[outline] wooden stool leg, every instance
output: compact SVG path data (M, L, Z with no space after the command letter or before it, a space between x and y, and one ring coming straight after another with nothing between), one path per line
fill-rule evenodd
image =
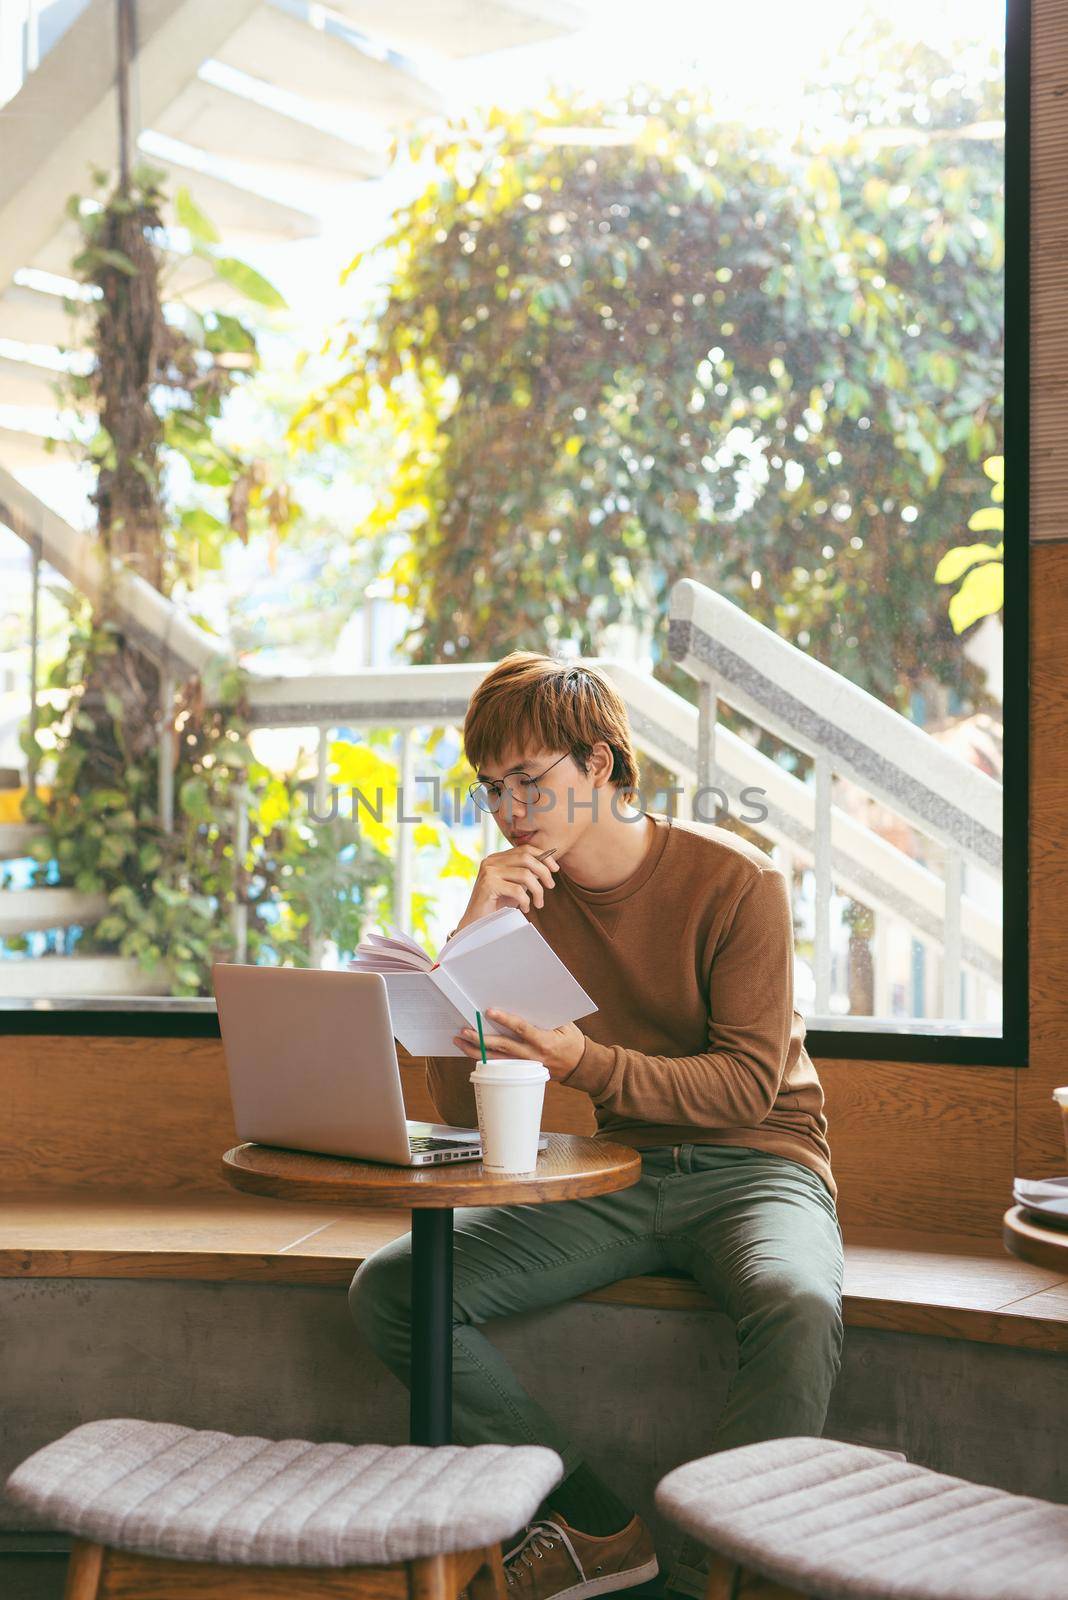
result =
M100 1584L105 1547L79 1539L74 1542L70 1555L63 1600L96 1600Z
M720 1555L714 1553L710 1555L709 1583L705 1600L806 1600L801 1591L784 1587L773 1580L751 1571Z
M496 1544L485 1549L483 1553L484 1559L482 1564L469 1582L467 1592L470 1600L505 1600L507 1588L500 1545Z
M456 1600L457 1590L455 1583L453 1558L449 1555L437 1555L432 1557L422 1558L407 1563L409 1582L409 1600Z

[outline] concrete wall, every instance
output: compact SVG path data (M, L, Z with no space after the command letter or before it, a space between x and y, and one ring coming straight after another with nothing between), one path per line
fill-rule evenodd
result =
M407 1394L360 1340L348 1317L345 1294L335 1289L153 1281L43 1279L0 1281L0 1417L0 1478L31 1451L82 1421L125 1414L270 1437L404 1442L407 1428ZM570 1422L574 1436L596 1469L653 1522L663 1563L671 1559L675 1535L651 1513L652 1490L666 1470L705 1453L735 1360L733 1331L727 1319L714 1313L651 1310L574 1302L490 1325L488 1331L526 1384ZM979 1481L1068 1503L1068 1466L1063 1449L1063 1418L1068 1412L1068 1357L927 1337L847 1329L842 1371L826 1434L903 1451L914 1461ZM20 1577L18 1593L41 1598L55 1591L55 1562L39 1562L40 1584ZM15 1550L24 1519L0 1502L0 1549ZM10 1594L17 1561L0 1555L0 1592Z

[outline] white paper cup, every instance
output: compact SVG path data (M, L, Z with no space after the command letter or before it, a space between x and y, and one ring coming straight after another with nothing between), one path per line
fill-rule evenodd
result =
M536 1169L545 1086L550 1074L541 1062L515 1058L478 1062L469 1077L474 1089L483 1152L481 1160L486 1171L507 1173L526 1173Z

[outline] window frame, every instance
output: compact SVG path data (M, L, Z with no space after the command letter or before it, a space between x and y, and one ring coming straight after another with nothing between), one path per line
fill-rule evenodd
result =
M1030 1037L1029 955L1030 523L1030 230L1031 208L1031 0L1006 0L1005 63L1005 287L1004 291L1005 501L1004 715L1003 1030L1000 1038L922 1032L922 1018L903 1033L846 1028L807 1030L806 1046L813 1059L902 1062L947 1065L1026 1067L1029 1063ZM114 1004L28 999L0 1004L0 1035L45 1035L207 1039L221 1037L213 998L156 1000Z

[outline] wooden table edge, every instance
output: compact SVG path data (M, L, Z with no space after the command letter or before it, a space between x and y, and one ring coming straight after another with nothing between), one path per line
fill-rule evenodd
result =
M596 1197L631 1187L641 1176L641 1151L584 1135L554 1135L550 1138L588 1141L599 1153L611 1157L613 1165L600 1165L587 1172L515 1174L475 1174L469 1169L479 1163L458 1163L420 1169L393 1167L382 1163L381 1174L361 1192L359 1181L315 1172L313 1163L341 1163L346 1158L285 1151L277 1154L305 1158L309 1164L307 1172L271 1173L241 1164L240 1153L255 1149L273 1149L248 1140L231 1148L221 1157L220 1170L227 1181L239 1191L290 1201L305 1199L351 1207L367 1203L410 1210L469 1206L561 1202L568 1199ZM432 1173L433 1177L421 1184L417 1178Z

